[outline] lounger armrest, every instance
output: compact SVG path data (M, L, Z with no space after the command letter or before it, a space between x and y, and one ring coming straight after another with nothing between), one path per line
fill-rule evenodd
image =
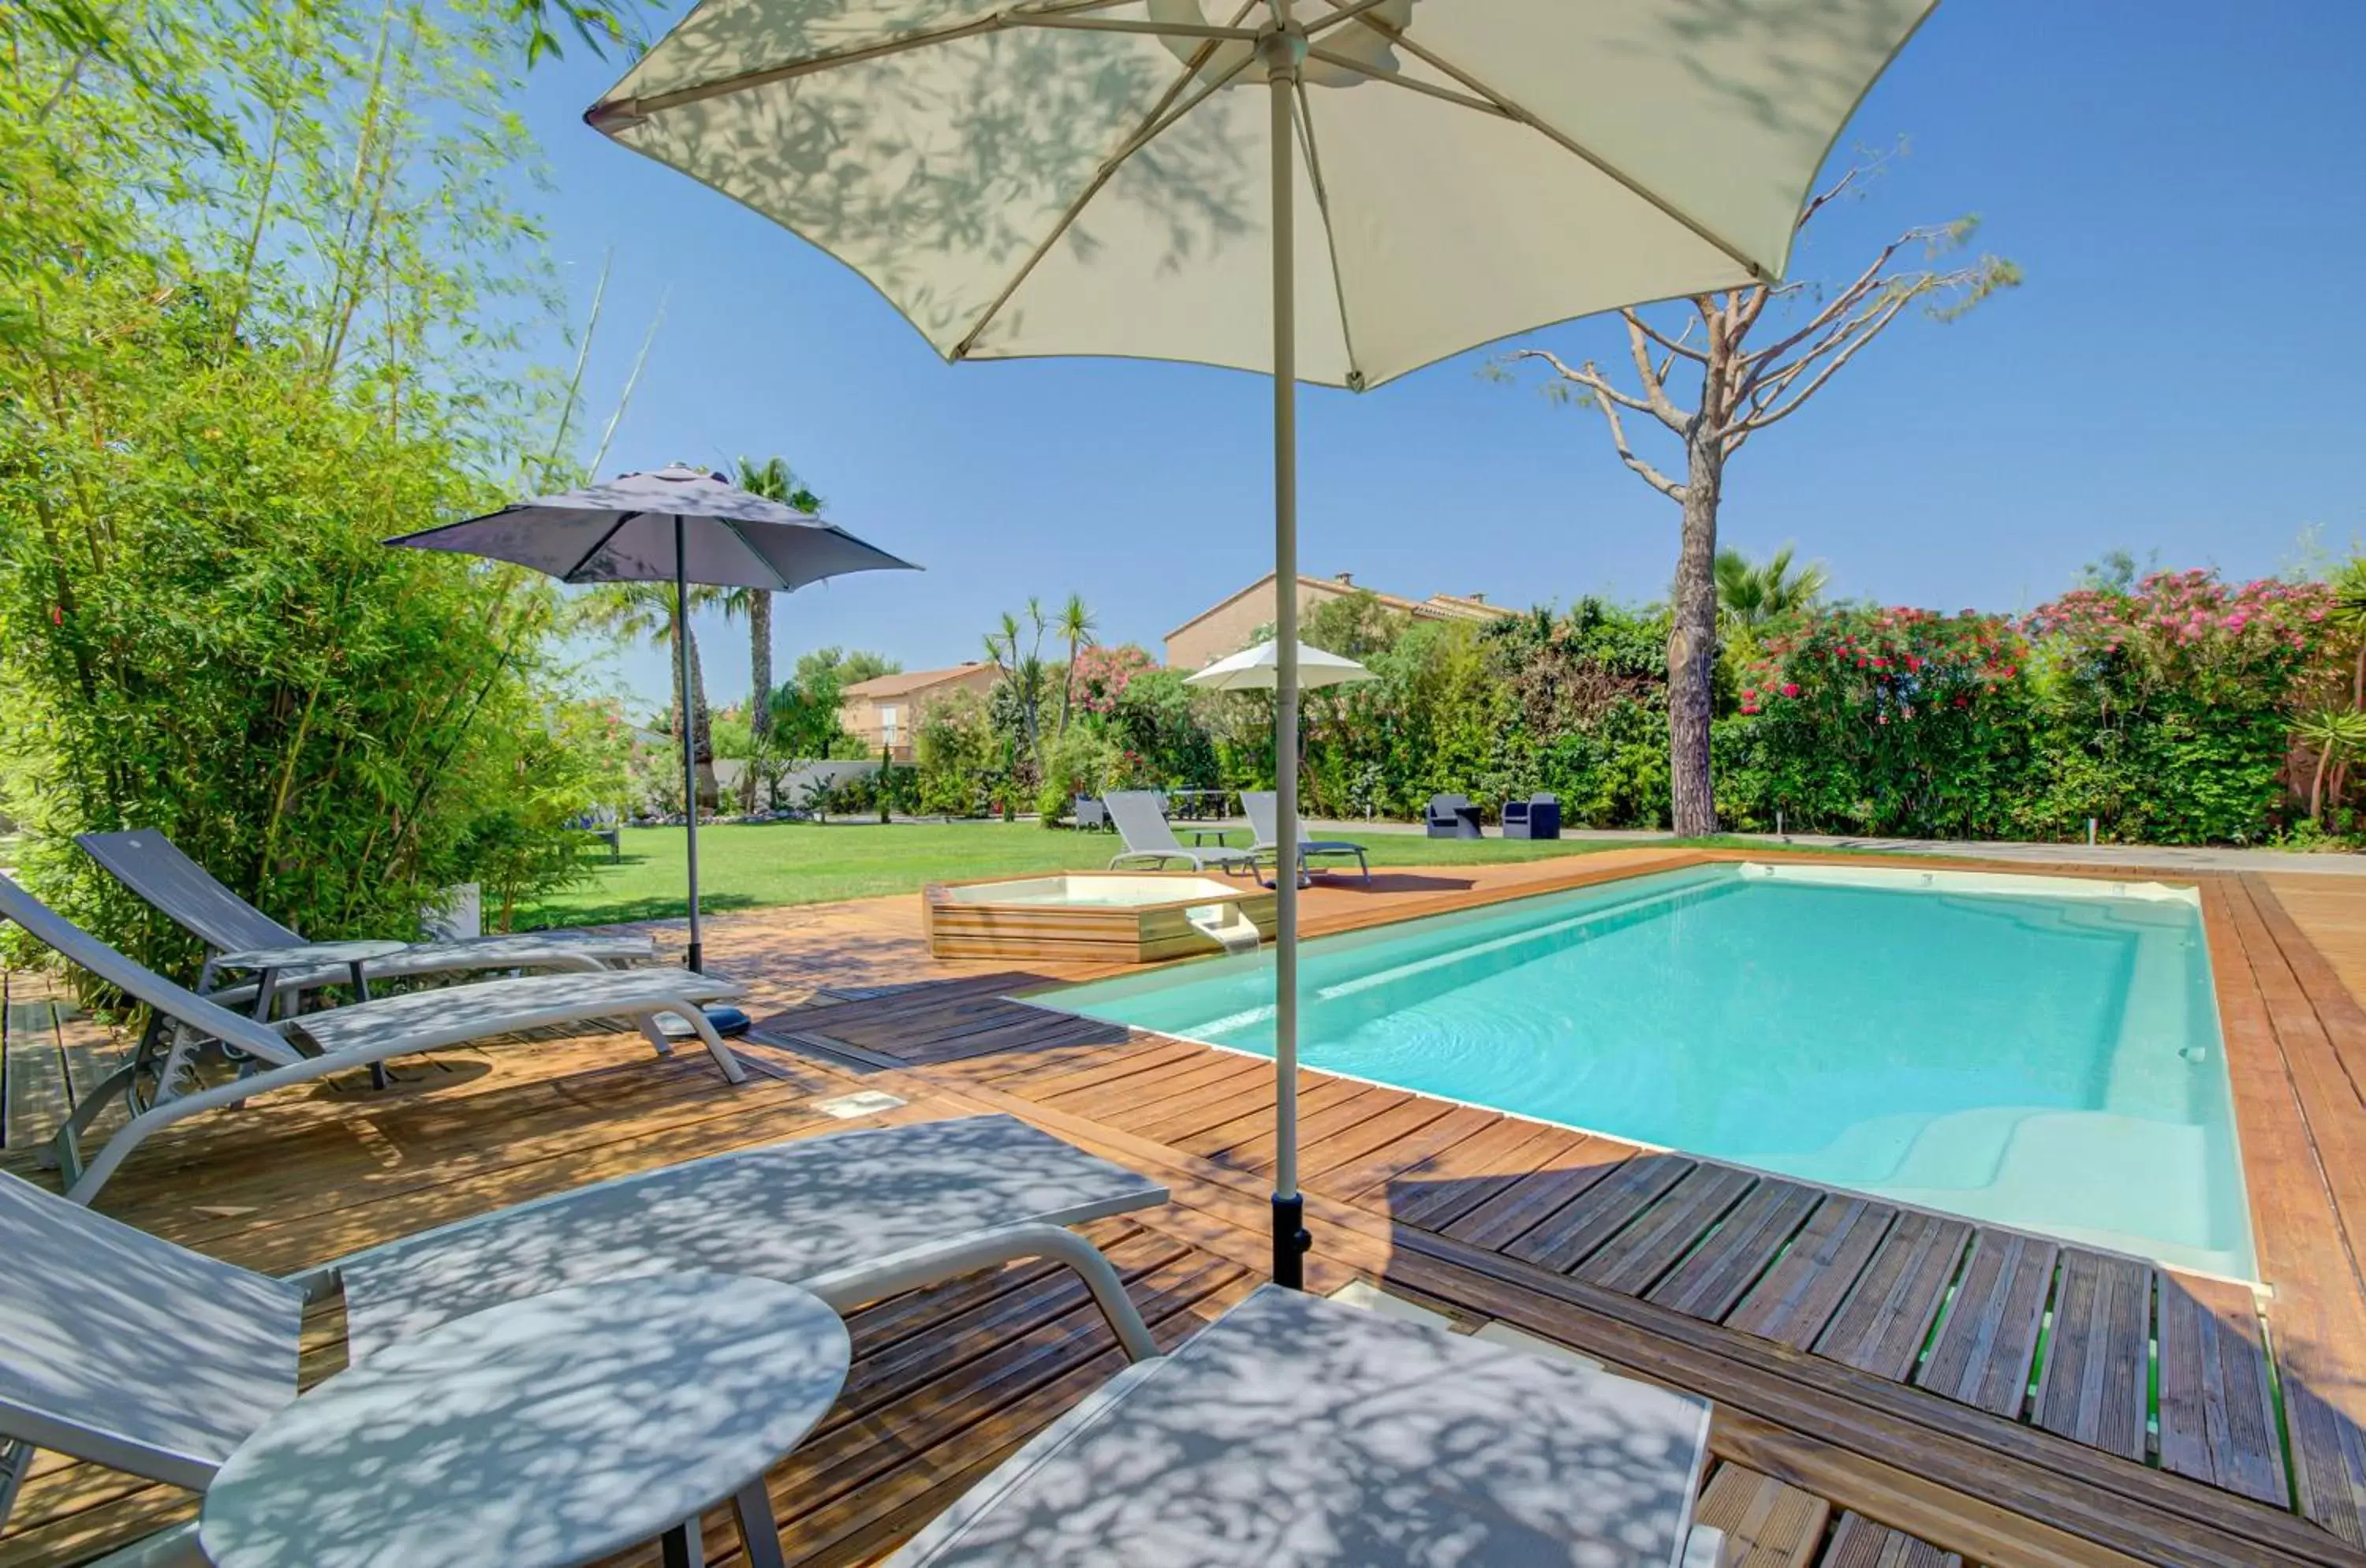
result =
M1161 1353L1125 1292L1121 1276L1097 1247L1077 1233L1050 1224L1023 1224L975 1233L949 1242L927 1244L833 1270L805 1281L805 1287L842 1314L873 1302L964 1274L1039 1258L1065 1264L1079 1274L1132 1359L1140 1362Z

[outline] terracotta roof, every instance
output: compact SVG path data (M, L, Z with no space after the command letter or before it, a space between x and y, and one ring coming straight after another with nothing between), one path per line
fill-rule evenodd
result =
M841 697L891 697L904 695L975 674L990 667L981 661L975 661L952 668L884 675L843 686L840 691Z
M1421 602L1370 589L1337 577L1323 577L1301 573L1298 580L1302 588L1311 588L1344 596L1367 592L1383 609L1422 619L1495 619L1515 615L1515 611L1485 603L1482 596L1435 595ZM1256 593L1272 583L1275 575L1270 571L1164 634L1170 639L1235 602Z
M1488 603L1481 594L1461 595L1434 594L1425 604L1425 608L1459 618L1483 620L1497 620L1514 616L1519 613L1507 607Z

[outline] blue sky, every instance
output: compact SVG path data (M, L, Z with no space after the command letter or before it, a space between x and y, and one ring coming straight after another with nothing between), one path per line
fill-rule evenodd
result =
M2366 6L2341 0L2234 8L2180 0L1954 0L1941 9L1864 104L1842 150L1910 141L1870 198L1820 220L1792 276L1845 276L1896 230L1978 213L1981 244L2021 264L2027 283L1955 324L1905 321L1791 421L1754 441L1728 473L1723 537L1754 555L1788 541L1830 566L1837 592L1940 608L2027 609L2109 547L2260 576L2366 535L2356 259L2366 251L2366 105L2352 74L2366 51ZM607 254L614 270L587 388L593 423L604 422L660 300L664 319L606 469L782 453L827 500L832 518L930 570L842 579L777 601L776 662L823 643L873 648L917 668L977 657L979 635L1002 609L1081 592L1110 640L1145 643L1270 567L1268 390L1258 378L1189 367L1084 360L946 367L867 285L789 233L584 129L579 114L623 69L578 50L535 71L524 109L549 154L551 245L580 317ZM1675 508L1618 467L1594 414L1483 377L1482 351L1359 396L1309 388L1301 396L1302 566L1405 594L1482 592L1504 604L1662 594L1674 557ZM745 634L702 626L709 690L719 704L747 691ZM648 702L664 692L663 660L645 649L607 660L608 680ZM1608 355L1622 342L1595 321L1531 335L1570 355Z

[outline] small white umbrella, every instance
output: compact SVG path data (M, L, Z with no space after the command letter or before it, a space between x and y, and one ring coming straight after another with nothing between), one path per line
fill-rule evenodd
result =
M1219 691L1269 690L1278 689L1282 644L1269 639L1226 657L1185 678L1186 684ZM1373 679L1373 672L1357 661L1301 643L1296 648L1299 689L1303 690Z
M1362 390L1474 345L1558 320L1779 277L1817 172L1859 101L1937 0L704 0L584 117L599 131L772 218L858 271L950 360L1098 354L1231 366L1272 375L1276 582L1297 580L1295 384L1300 378ZM1275 1279L1300 1284L1306 1237L1296 1180L1296 896L1285 877L1277 908ZM1278 847L1287 863L1296 843L1296 600L1283 592L1277 618Z

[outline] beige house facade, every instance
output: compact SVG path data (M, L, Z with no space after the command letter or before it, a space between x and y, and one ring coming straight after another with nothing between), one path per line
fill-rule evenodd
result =
M1269 573L1166 634L1166 663L1168 668L1196 671L1246 646L1258 629L1277 620L1279 605L1276 574ZM1417 619L1483 621L1506 618L1517 613L1487 602L1483 593L1435 595L1417 601L1373 590L1373 596L1382 608ZM1299 576L1297 607L1302 618L1322 604L1362 592L1349 572L1332 577Z
M909 762L919 714L930 705L967 690L984 697L994 686L997 671L990 662L974 662L946 669L885 675L851 684L841 689L841 728L862 742L868 754L876 757L884 746L892 761Z

